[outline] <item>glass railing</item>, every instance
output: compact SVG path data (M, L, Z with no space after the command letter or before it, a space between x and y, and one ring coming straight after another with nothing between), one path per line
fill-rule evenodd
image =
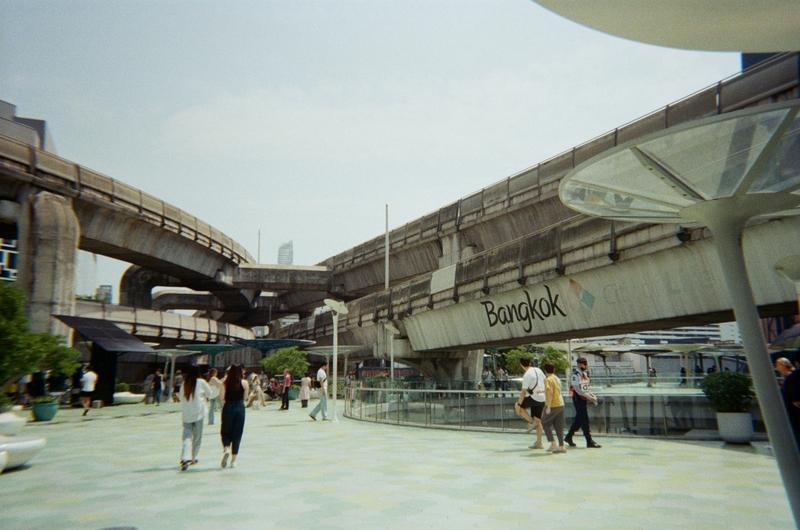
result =
M642 387L666 389L700 388L700 383L706 376L683 376L674 373L659 375L653 377L640 373L632 373L628 374L614 374L610 375L592 374L591 379L592 388L599 389L613 387ZM396 379L393 384L387 379L367 379L356 383L367 387L378 388L386 388L391 386L397 388L412 389L475 390L495 391L500 390L518 391L521 387L521 377L514 376L507 381L502 382L494 381L490 386L470 380L456 380L443 384L428 380L409 380ZM563 375L559 375L562 388L567 388L568 384L566 379Z
M523 432L528 425L514 413L514 404L518 397L518 391L351 387L345 390L345 416L359 420L413 426L473 430ZM656 389L620 386L602 389L596 388L600 403L588 408L592 432L598 434L620 434L654 436L689 436L699 438L713 436L717 429L716 416L705 396L696 388ZM754 405L752 410L755 432L765 432L758 405ZM564 395L566 419L568 426L574 416L574 408L569 397Z

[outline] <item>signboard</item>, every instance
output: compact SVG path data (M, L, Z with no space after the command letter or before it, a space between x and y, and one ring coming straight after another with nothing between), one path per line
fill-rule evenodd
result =
M731 307L719 266L718 258L709 241L700 241L570 275L498 294L460 302L444 308L419 312L403 319L413 351L439 350L473 345L500 344L516 340L566 333L571 331L617 327L627 324L725 311ZM794 301L797 296L791 281L779 279L773 265L783 255L800 247L800 221L792 219L760 225L748 230L747 257L750 278L758 305L776 304Z

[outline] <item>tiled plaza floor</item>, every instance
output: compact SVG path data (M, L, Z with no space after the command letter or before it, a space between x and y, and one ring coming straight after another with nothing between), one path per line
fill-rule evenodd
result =
M683 442L625 438L598 438L604 446L601 450L574 449L560 456L526 448L532 441L529 435L432 430L365 423L344 419L338 422L314 422L293 402L290 412L279 412L277 403L255 411L248 410L238 468L220 470L219 425L206 426L199 464L182 473L178 471L181 424L177 404L157 408L133 405L94 410L83 420L78 410L60 410L54 424L27 424L22 435L47 437L47 447L25 468L0 475L0 529L26 529L135 527L141 529L262 529L499 528L664 529L671 528L782 529L794 526L774 460L760 448L727 448L719 442Z

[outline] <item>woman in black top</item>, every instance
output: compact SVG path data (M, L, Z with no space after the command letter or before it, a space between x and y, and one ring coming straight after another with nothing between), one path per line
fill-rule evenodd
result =
M222 413L221 437L223 446L223 454L220 467L226 468L230 459L230 467L234 468L243 432L245 416L245 399L249 392L247 381L243 377L241 366L231 366L222 382L224 391L221 396L224 401Z

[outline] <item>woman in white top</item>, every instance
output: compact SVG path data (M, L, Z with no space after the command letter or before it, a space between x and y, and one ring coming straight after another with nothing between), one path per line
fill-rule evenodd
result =
M311 379L307 373L305 376L301 378L299 396L302 404L302 408L307 408L310 397Z
M211 386L198 376L197 367L191 366L185 373L179 395L181 404L183 428L182 439L182 451L180 463L181 472L187 470L189 465L197 463L197 458L201 444L204 419L207 413L206 400L215 398L219 393L219 385Z

